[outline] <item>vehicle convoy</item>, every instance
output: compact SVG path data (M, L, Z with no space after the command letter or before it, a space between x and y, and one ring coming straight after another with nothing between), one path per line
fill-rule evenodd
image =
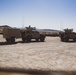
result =
M64 31L59 33L61 40L62 41L68 42L69 41L72 39L74 41L76 41L76 33L72 31L74 30L72 29L67 29L69 28L65 29L64 30Z
M27 27L24 29L10 28L4 28L3 31L3 38L5 38L7 42L15 42L15 39L18 38L22 38L22 42L23 41L31 42L31 39L36 39L34 40L44 42L45 38L45 35L41 34L35 29L33 29L33 28L29 26L30 27Z

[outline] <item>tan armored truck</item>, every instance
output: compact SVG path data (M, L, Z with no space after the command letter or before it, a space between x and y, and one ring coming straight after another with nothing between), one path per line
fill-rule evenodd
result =
M33 39L37 39L35 40L38 41L44 42L45 38L45 35L44 34L40 34L36 29L29 26L30 27L26 27L26 29L22 29L12 28L3 28L3 38L5 38L7 42L15 42L15 39L18 38L22 38L22 41L25 41L30 42L32 38Z
M16 37L17 38L21 38L21 36L20 29L14 28L3 28L3 38L5 38L7 42L15 42Z
M59 33L61 40L62 41L68 42L70 40L76 41L76 33L72 31L74 30L72 29L67 29L69 28L65 29L64 30L64 31Z
M45 35L44 34L40 34L36 29L31 27L30 25L28 28L27 26L25 30L21 30L21 36L23 41L25 41L30 42L31 40L32 39L36 39L34 40L44 42L45 38Z

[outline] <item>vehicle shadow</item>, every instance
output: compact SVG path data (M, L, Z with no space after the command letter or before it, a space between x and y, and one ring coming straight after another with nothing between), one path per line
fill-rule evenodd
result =
M9 42L0 42L0 46L5 45L11 45L19 43L18 42L10 43L12 42L7 43Z
M76 41L66 41L66 43L76 43Z
M25 41L18 41L13 43L11 42L0 42L0 46L5 45L13 45L19 43L40 43L40 41L37 41L39 42L32 40L34 41L29 42ZM44 40L44 42L45 42L45 41Z
M41 43L41 41L39 41L31 40L30 42L26 41L18 41L18 43ZM45 42L44 40L43 43Z

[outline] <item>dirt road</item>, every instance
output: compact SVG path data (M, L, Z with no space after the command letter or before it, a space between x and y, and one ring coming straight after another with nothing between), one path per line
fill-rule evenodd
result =
M5 41L6 40L1 37L3 36L0 36L0 67L5 68L18 68L22 69L20 68L27 70L35 70L33 69L42 70L57 71L76 71L76 42L60 42L60 38L58 37L47 37L45 40L45 42L37 42L33 41L30 43L23 43L22 44L21 39L17 39L15 44L10 44L12 45L4 43Z

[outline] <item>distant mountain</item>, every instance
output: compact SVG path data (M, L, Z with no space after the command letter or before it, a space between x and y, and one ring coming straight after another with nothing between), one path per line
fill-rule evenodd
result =
M59 34L60 30L48 29L37 29L41 34L45 34L47 36L59 36Z
M60 32L60 30L48 29L37 29L38 31L49 32Z

